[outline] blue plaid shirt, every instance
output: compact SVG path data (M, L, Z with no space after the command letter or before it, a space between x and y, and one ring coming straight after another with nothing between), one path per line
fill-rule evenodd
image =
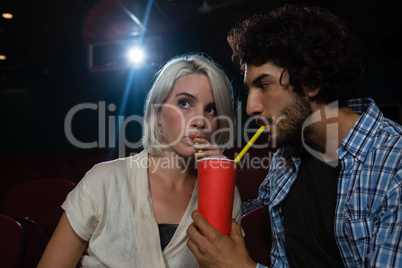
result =
M339 177L334 233L345 267L402 267L402 127L394 122L385 118L371 99L354 99L349 102L349 107L361 116L358 121L343 140L337 152L342 166ZM297 176L300 161L297 150L291 147L277 149L267 177L260 187L259 198L243 204L243 213L261 205L269 206L272 234L271 267L289 267L286 255L284 230L281 213L281 203L285 198ZM258 268L266 267L257 263Z

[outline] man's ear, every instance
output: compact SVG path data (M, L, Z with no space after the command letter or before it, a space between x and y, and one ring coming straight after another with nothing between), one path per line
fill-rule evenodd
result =
M313 88L305 88L304 91L306 95L307 96L311 99L314 99L318 94L321 88L320 87L317 87Z

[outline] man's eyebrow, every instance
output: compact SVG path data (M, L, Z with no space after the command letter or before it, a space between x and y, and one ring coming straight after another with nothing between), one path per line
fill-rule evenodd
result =
M251 83L253 86L254 84L254 86L259 84L261 80L267 77L271 76L271 74L270 74L265 73L261 74L254 79ZM245 81L244 84L245 87L249 87L247 83Z

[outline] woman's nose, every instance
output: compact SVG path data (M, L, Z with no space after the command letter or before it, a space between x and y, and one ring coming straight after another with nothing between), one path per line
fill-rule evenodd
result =
M249 116L254 116L259 115L263 113L263 105L262 105L260 97L258 93L252 90L250 90L250 92L248 96L247 101L246 111Z
M206 120L203 115L199 114L194 114L192 118L191 119L191 126L195 128L204 128L205 126L205 120Z

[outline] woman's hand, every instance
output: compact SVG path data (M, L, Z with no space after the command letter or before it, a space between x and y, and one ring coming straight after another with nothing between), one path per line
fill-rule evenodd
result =
M196 160L207 157L210 158L227 158L218 147L217 145L213 144L212 144L207 140L203 138L195 138L194 141L195 142L194 147L196 149L197 153L195 153L195 156Z

